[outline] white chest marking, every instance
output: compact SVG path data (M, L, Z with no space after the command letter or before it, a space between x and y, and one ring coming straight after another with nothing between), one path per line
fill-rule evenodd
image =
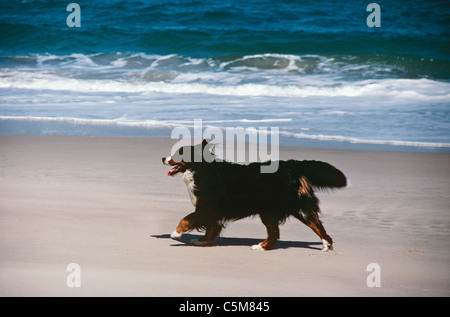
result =
M195 188L196 189L194 181L194 172L188 170L187 169L183 175L183 180L186 185L190 196L191 202L192 202L195 207L197 203L197 198L194 193Z

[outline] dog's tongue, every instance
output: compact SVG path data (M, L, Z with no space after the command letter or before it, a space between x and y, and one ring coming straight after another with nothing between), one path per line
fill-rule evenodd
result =
M167 172L167 176L171 176L175 171L177 167L175 166L174 168Z

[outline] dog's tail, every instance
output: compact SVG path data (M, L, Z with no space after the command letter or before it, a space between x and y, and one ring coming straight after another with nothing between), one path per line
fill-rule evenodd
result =
M347 186L347 180L345 175L339 170L333 166L327 163L319 161L310 161L306 160L302 161L291 160L287 161L289 167L299 178L303 176L307 178L308 182L315 187L319 189L324 189L341 188Z

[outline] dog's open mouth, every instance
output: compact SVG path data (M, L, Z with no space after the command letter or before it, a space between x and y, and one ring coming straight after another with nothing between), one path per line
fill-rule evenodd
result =
M184 172L185 170L185 166L179 163L177 163L169 172L168 170L167 176L173 176L181 172Z

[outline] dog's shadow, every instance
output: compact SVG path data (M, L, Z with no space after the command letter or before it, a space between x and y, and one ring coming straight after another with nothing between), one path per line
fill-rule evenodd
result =
M213 246L251 246L259 243L263 241L263 239L244 238L228 237L218 237L214 242ZM320 242L288 241L278 240L275 245L273 249L303 248L308 249L321 250L322 243ZM186 233L188 234L183 234L180 238L174 239L171 238L170 234L151 235L151 237L161 239L170 239L178 243L174 244L171 244L171 246L193 246L190 244L191 240L196 240L203 236L201 235L192 234Z

